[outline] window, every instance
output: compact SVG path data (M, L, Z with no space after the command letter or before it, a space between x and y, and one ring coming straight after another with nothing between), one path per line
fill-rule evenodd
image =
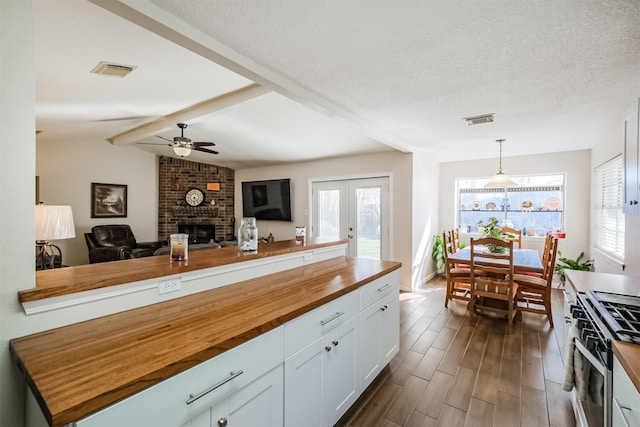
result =
M458 196L458 227L477 233L479 221L486 222L489 217L497 217L501 225L523 230L523 235L532 236L545 236L547 232L564 230L564 192L565 174L555 174L553 175L538 175L511 177L519 186L505 189L483 188L490 178L466 178L457 180Z
M623 261L624 257L625 218L622 209L622 193L623 189L622 178L622 157L620 155L595 168L595 184L593 221L594 233L594 247L617 260Z

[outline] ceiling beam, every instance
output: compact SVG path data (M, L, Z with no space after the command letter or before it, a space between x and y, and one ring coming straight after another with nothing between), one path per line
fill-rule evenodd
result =
M232 71L237 73L311 109L341 120L345 123L356 128L370 138L406 153L414 150L410 144L385 130L340 106L311 89L303 86L287 77L247 57L217 40L160 8L148 0L87 0L123 18L157 34Z
M228 108L271 92L271 90L255 83L250 85L191 106L135 128L106 139L114 145L126 145L138 142L144 139L175 128L177 123L186 123L200 117Z

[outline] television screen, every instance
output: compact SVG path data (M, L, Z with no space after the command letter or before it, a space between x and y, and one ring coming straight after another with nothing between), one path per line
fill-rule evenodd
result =
M291 221L290 186L290 179L280 179L276 180L268 180L262 181L242 182L242 191L243 217L254 217L259 220Z

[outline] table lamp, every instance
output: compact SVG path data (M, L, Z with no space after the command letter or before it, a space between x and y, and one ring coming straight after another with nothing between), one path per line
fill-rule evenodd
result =
M75 238L75 230L71 206L59 206L39 204L35 206L36 270L55 268L57 263L56 256L59 261L59 266L62 266L62 254L59 247L50 243L48 241Z

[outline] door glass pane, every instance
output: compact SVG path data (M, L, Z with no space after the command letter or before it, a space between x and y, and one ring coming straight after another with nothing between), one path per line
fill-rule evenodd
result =
M334 189L336 190L318 190L318 237L339 238L340 222L340 190Z
M356 202L357 216L356 220L357 238L357 257L380 259L381 255L380 222L381 190L378 186L371 188L360 188L356 189Z

